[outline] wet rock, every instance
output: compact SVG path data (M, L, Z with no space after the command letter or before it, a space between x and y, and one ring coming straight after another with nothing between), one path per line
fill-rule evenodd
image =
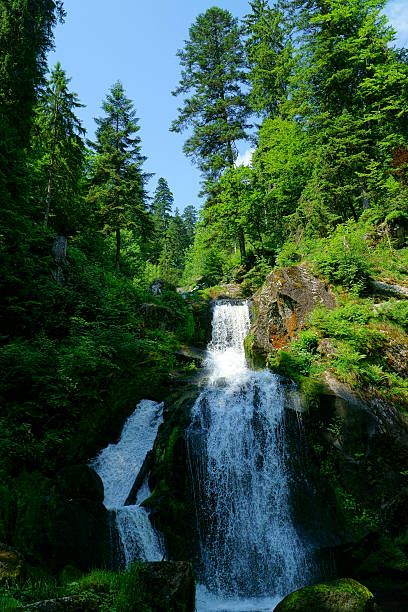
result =
M346 578L302 588L290 594L281 601L275 609L275 612L371 612L378 610L375 602L373 594L363 585L352 579Z
M102 503L87 499L70 499L57 509L53 522L51 536L53 560L52 564L58 571L67 565L72 565L83 571L87 571L95 567L103 567L109 558L109 514Z
M195 608L195 582L191 563L181 561L179 562L152 562L143 564L140 573L140 577L146 591L152 593L157 600L162 604L165 602L166 606L162 609L169 609L175 612L194 612Z
M298 332L305 324L311 311L317 306L323 306L327 308L332 308L336 305L334 297L328 290L323 281L313 276L305 266L294 266L275 271L269 274L262 288L253 296L253 307L255 319L245 343L247 353L252 362L256 365L262 365L269 353L287 346Z
M149 486L152 493L142 504L150 512L150 519L155 528L163 534L168 558L175 560L183 560L192 558L194 552L193 548L197 540L195 531L196 527L195 513L190 482L185 435L185 431L191 423L191 409L199 393L198 389L195 384L176 392L167 398L163 413L164 421L159 428L153 450L153 462L149 480Z
M93 500L99 502L103 502L104 496L104 490L102 481L99 475L90 467L86 465L77 465L75 466L67 466L61 470L58 476L58 488L61 495L67 499L84 499Z
M137 498L137 494L141 486L151 470L153 463L153 455L152 451L148 451L141 467L133 485L128 496L125 501L124 506L135 505Z
M23 560L19 552L9 547L4 544L0 543L0 580L11 578L14 579L20 575L23 564Z

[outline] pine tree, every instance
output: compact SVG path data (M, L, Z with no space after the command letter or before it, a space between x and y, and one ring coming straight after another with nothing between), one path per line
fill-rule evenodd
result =
M116 238L115 269L120 270L121 229L138 230L146 239L152 232L152 223L146 205L145 183L149 175L142 172L142 165L146 158L141 153L141 140L137 133L140 129L132 101L125 96L123 85L118 81L112 87L103 105L105 116L96 119L97 126L96 142L91 144L96 153L96 157L89 200L97 203L103 222L103 233L108 234L114 232Z
M193 133L185 142L184 151L200 168L205 178L215 180L225 168L232 167L237 156L236 141L247 139L249 126L247 120L250 113L247 94L242 89L246 81L246 70L241 27L228 11L214 7L199 15L189 31L190 38L185 43L184 49L178 51L182 72L181 80L173 95L186 95L178 117L172 124L171 131L180 132L191 127Z

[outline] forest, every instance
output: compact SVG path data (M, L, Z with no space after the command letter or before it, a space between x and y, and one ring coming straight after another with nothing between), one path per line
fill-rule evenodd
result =
M146 172L137 106L119 80L106 92L91 140L78 118L81 96L70 88L70 77L60 63L49 69L47 57L54 44L54 28L67 16L60 0L0 0L0 543L0 610L23 609L40 600L81 595L81 610L130 611L188 610L151 601L138 582L140 567L113 573L82 554L63 555L55 536L55 521L67 504L66 488L73 483L75 466L86 464L119 435L124 422L142 398L161 402L187 385L199 367L180 354L187 346L206 348L205 316L209 302L237 287L239 299L250 299L277 270L304 265L336 295L335 309L315 308L308 321L288 344L263 355L261 366L297 382L306 394L313 394L312 385L328 372L349 389L390 405L406 418L408 406L407 354L408 348L408 50L395 46L396 34L384 14L386 0L252 0L242 21L225 9L213 7L198 15L179 51L180 79L173 92L180 106L169 131L185 134L184 153L201 172L200 205L175 209L170 177L156 177ZM386 552L401 584L408 591L408 518L405 511L387 533ZM380 533L382 521L346 495L334 473L336 464L318 455L350 524ZM186 504L170 515L173 560L191 561L180 535ZM179 484L161 463L156 474L169 508L176 503ZM24 571L15 575L2 574L2 552L16 549L24 560ZM252 149L250 165L236 164L242 142ZM407 489L408 453L396 470ZM257 367L257 354L249 336L245 341L248 358ZM382 283L392 288L388 297L379 299L374 289ZM176 441L180 427L169 420L169 440ZM320 350L323 340L330 341L330 350ZM181 406L177 418L186 418ZM163 288L155 292L157 278Z

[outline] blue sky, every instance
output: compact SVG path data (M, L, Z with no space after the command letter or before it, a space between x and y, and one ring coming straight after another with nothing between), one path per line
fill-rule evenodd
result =
M148 157L144 170L156 174L150 181L149 188L152 193L160 176L166 177L175 197L175 206L182 210L188 204L200 205L198 196L200 176L198 171L181 151L185 136L168 132L171 122L177 115L177 107L181 104L181 100L172 96L171 91L178 83L180 72L176 53L188 36L188 29L199 13L214 5L230 10L234 16L241 17L250 11L248 0L219 0L215 2L200 0L157 0L151 3L144 0L63 0L67 16L64 24L58 25L55 31L56 50L48 57L51 66L59 60L71 79L71 89L79 94L81 102L87 106L78 112L89 135L93 136L95 124L93 118L102 115L101 103L113 83L118 79L122 81L127 94L134 102L140 122L143 153ZM399 35L398 44L406 46L408 39L408 0L390 0L386 11ZM249 146L242 142L241 151L244 155Z

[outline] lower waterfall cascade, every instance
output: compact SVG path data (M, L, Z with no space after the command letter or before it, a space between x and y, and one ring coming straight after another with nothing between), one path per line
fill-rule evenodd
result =
M128 565L136 559L147 561L159 561L163 558L164 550L159 536L152 527L147 511L139 504L151 494L146 479L137 493L136 505L124 505L148 451L152 449L159 425L163 422L162 405L150 400L142 400L125 424L119 442L106 447L90 465L98 473L102 480L105 492L104 505L111 512L113 525L119 541L119 565Z
M192 410L192 421L187 433L188 454L195 501L199 538L199 561L197 571L197 611L209 611L271 611L286 594L310 582L313 572L312 554L297 533L291 516L290 499L290 458L285 439L285 412L284 389L280 377L267 371L251 371L246 364L243 341L250 327L249 304L217 303L214 308L212 340L209 345L204 387Z

